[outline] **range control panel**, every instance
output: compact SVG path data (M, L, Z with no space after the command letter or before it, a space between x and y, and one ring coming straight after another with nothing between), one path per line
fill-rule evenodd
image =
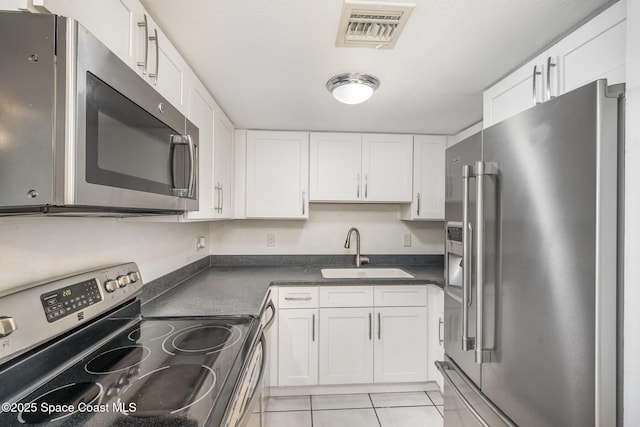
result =
M94 278L62 288L41 295L40 299L46 315L48 322L53 322L103 300L99 288L98 280Z
M96 269L25 286L12 293L0 293L0 364L34 347L74 328L128 301L135 299L141 293L143 282L136 263L131 262Z

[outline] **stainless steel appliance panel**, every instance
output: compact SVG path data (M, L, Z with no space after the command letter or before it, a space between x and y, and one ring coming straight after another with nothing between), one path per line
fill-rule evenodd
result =
M54 87L54 65L55 29L55 16L40 14L4 13L0 15L0 38L4 44L11 45L11 49L2 49L2 60L0 60L0 75L4 84L0 84L0 199L4 205L39 205L42 199L51 200L54 192L52 179L54 166L51 160L53 153L54 108L55 104ZM16 37L16 34L29 34L24 37Z
M461 253L453 254L448 249L445 258L447 275L446 280L444 305L445 306L444 341L445 353L459 365L476 385L481 386L481 368L475 362L473 350L466 351L462 349L463 311L462 300L463 296L461 287L454 286L449 276L450 262L464 261ZM445 217L448 224L458 224L463 227L463 166L474 166L477 161L481 159L482 149L482 134L478 133L446 149L446 184ZM475 335L476 323L475 284L473 280L474 275L472 269L475 264L475 255L471 252L470 258L466 263L470 280L468 289L469 297L467 327L471 338ZM468 200L467 239L473 234L473 224L475 224L476 198L475 180L470 176ZM470 239L469 244L473 243Z
M482 392L517 424L523 426L615 426L615 403L611 419L610 398L615 402L615 387L610 391L613 396L602 396L603 381L615 382L615 369L609 379L598 376L598 362L615 366L615 359L599 352L598 324L607 321L611 308L598 306L610 302L612 292L615 312L615 195L612 203L602 204L603 183L616 180L615 157L602 151L602 147L608 144L607 151L616 150L615 118L616 100L605 98L605 82L600 81L576 90L486 129L483 138L483 160L497 166L497 174L487 178L483 191L490 197L484 201L487 214L485 221L485 298L489 302L484 310L486 347L490 352L490 360L482 364ZM611 273L604 284L599 282L599 268ZM612 231L608 236L602 236L601 229ZM612 255L614 262L608 267L607 261Z

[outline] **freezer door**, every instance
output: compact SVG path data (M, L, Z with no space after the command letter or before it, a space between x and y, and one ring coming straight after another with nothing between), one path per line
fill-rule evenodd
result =
M475 291L472 267L475 261L469 246L470 259L466 262L458 255L445 254L446 267L445 303L444 341L445 353L457 363L477 386L481 385L480 365L475 364L473 349L463 350L463 319L462 290L460 280L451 280L450 274L455 271L458 276L463 269L459 264L462 259L470 279L467 328L471 335L475 335L475 320L476 316L474 295ZM468 215L467 224L463 225L463 167L470 168L481 159L482 147L482 136L480 132L446 149L446 184L445 215L447 224L454 223L466 226L466 231L469 245L473 242L473 228L468 227L475 223L476 198L474 178L470 175L468 189ZM453 259L458 265L449 265Z
M444 377L444 427L515 427L514 423L510 420L496 407L481 392L449 358L445 361L435 363Z
M482 392L519 426L615 426L615 380L616 204L617 100L605 96L606 82L599 81L554 99L486 129L483 136L483 160L496 166L497 175L487 177L485 184L485 250L484 335L491 359L482 364Z

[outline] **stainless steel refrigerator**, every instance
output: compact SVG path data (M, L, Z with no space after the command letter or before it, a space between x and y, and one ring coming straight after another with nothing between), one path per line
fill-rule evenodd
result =
M436 363L444 376L444 426L525 426L540 427L592 426L611 427L616 425L616 354L617 164L622 86L610 87L601 79L511 117L447 149L446 221L445 360Z

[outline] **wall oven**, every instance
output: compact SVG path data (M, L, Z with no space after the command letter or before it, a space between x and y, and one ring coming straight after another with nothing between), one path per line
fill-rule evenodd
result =
M55 15L0 13L0 38L13 41L1 45L0 118L0 212L7 214L36 212L55 213L73 212L170 213L197 209L198 130L189 120L160 95L146 82L76 21Z

